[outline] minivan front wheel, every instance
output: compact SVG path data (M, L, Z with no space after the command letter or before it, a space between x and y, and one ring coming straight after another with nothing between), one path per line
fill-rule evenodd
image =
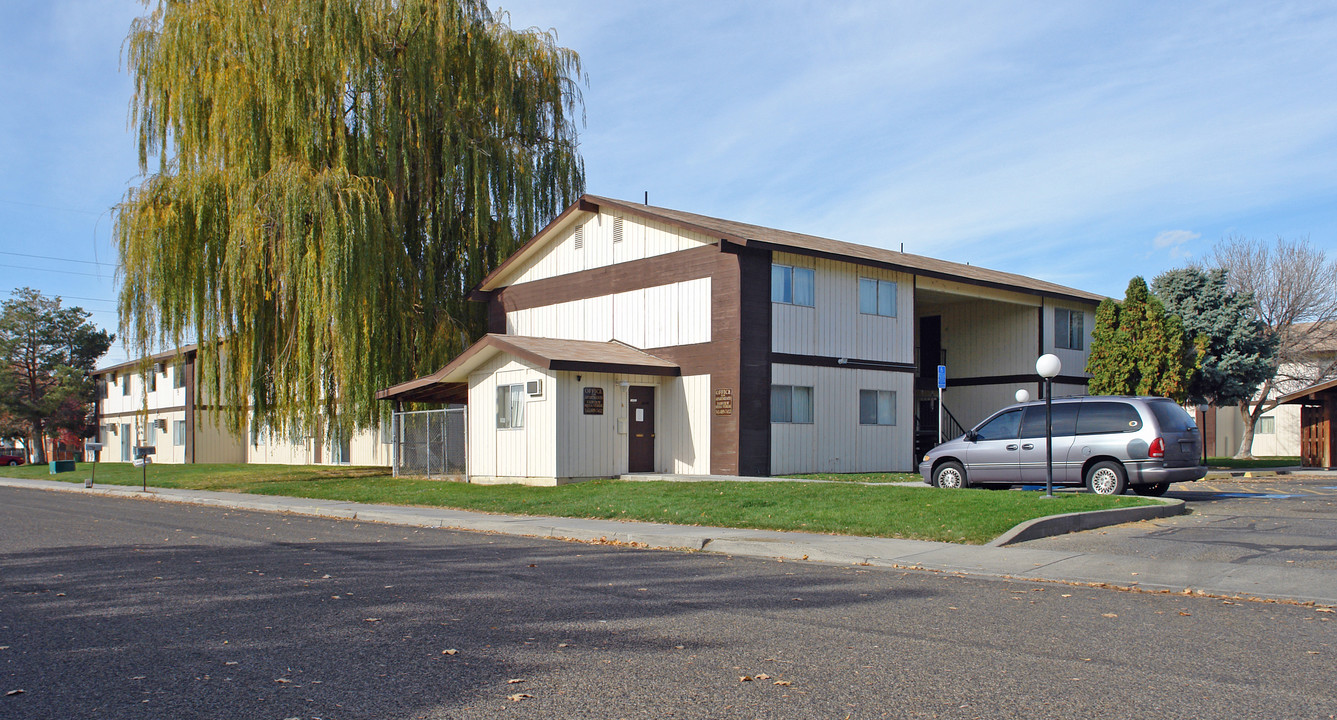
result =
M1126 472L1122 464L1114 461L1101 461L1091 466L1086 475L1086 485L1091 492L1102 495L1122 495L1127 488L1127 481Z
M935 485L940 488L951 489L962 489L968 487L965 471L962 465L954 461L948 461L939 466L934 473Z

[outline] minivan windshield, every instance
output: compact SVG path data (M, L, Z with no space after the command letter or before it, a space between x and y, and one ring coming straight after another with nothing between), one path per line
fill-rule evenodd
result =
M1160 427L1163 432L1181 432L1197 428L1193 418L1180 406L1168 399L1151 400L1148 403Z

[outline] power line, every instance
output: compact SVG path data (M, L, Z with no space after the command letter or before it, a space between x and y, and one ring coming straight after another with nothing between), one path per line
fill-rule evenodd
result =
M0 203L23 206L56 210L97 216L101 215L104 211L95 212L88 210L57 206L0 199Z
M86 264L101 266L106 266L115 267L120 263L105 263L97 261L92 261L72 259L53 256L49 256L6 251L0 251L0 254L40 259Z
M13 265L8 265L7 268L30 270L42 272L50 272L84 276L102 279L110 279L107 275L94 273L88 273L66 270L61 270L55 269Z

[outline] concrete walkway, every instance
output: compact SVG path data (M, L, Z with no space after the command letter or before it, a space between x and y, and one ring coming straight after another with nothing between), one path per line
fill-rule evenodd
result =
M1337 573L1320 570L1207 562L1167 561L1107 554L952 544L938 542L555 517L502 515L447 509L363 504L339 501L191 490L152 488L146 494L133 487L103 485L90 489L68 482L0 478L0 486L49 490L364 521L506 534L528 537L625 544L658 549L684 549L756 557L937 571L965 575L1103 585L1149 591L1281 600L1337 605Z

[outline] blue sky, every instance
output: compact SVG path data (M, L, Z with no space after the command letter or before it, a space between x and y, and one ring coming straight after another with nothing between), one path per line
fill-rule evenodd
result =
M905 251L1015 272L1119 297L1132 275L1151 276L1205 255L1223 235L1310 237L1317 247L1337 252L1337 7L1319 3L1016 3L591 1L526 0L492 5L509 11L514 27L556 28L561 44L580 51L589 80L582 145L589 192L664 206ZM93 321L115 330L115 285L109 209L138 179L132 135L126 130L131 86L120 66L121 45L132 19L144 10L135 0L8 0L0 5L0 60L9 107L0 117L0 294L26 284L93 310ZM105 362L126 359L117 346Z

